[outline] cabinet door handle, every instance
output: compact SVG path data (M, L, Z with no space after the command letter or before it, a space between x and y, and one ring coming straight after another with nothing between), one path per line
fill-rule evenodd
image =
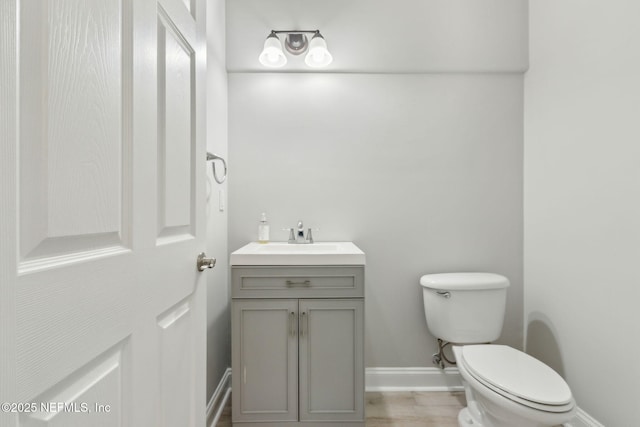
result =
M306 312L302 312L301 314L300 329L300 336L303 337L304 337L304 320L306 316Z
M295 337L295 312L291 311L293 312L290 312L290 320L289 325L290 333L291 337Z
M300 281L296 282L297 281L286 280L286 286L290 287L293 286L309 286L311 285L311 281L309 280Z

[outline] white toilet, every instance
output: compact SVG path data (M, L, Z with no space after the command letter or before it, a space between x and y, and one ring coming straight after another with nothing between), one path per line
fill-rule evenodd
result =
M499 338L503 326L507 289L510 281L504 276L488 273L446 273L424 275L420 280L423 291L425 313L428 327L432 334L441 340L452 344L457 366L462 377L468 406L459 412L458 421L460 427L538 427L559 425L568 421L575 415L575 403L569 387L560 375L543 363L525 353L507 346L486 344Z

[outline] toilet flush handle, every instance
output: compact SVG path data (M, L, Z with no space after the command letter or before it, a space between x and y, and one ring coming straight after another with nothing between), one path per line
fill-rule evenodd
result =
M451 296L450 292L446 291L443 291L440 290L436 291L436 295L437 293L438 295L448 299L448 298L452 297Z

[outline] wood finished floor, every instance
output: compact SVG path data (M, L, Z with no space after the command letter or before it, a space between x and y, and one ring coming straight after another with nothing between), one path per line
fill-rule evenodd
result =
M458 427L457 418L458 412L466 405L464 392L367 392L366 397L366 427ZM216 427L231 427L231 398L228 403Z

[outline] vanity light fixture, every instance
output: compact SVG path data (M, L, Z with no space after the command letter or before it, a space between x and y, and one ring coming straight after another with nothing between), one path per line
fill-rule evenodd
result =
M277 68L284 66L287 62L287 58L282 48L282 45L278 34L286 34L284 42L285 47L288 53L296 56L306 52L305 63L309 66L314 68L327 66L332 62L333 58L327 48L327 44L319 30L292 30L280 31L272 30L265 41L263 50L259 57L260 63L266 67ZM313 34L309 42L307 34Z

